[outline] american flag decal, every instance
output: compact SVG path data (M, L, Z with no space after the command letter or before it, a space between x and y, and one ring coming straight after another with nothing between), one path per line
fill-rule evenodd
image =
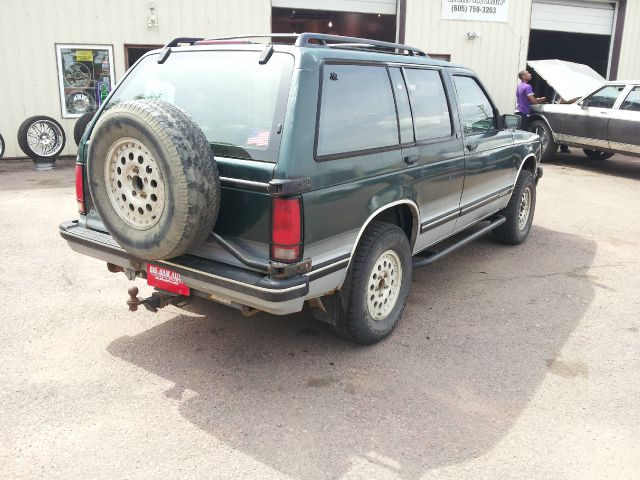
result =
M270 131L266 130L258 129L251 129L248 136L247 145L254 145L260 147L264 147L269 145Z

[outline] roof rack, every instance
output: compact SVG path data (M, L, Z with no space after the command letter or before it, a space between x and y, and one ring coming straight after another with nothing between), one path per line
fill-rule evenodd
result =
M242 35L212 38L203 39L199 38L179 37L166 44L163 50L167 50L167 57L169 48L175 47L181 44L207 44L217 42L240 40L255 38L286 39L295 40L294 45L300 47L325 47L380 50L389 53L396 53L407 52L403 54L411 56L420 56L428 58L428 55L421 50L407 45L360 38L325 34L311 33L306 32L299 34L264 34Z
M295 46L305 47L332 46L340 48L367 48L403 51L410 56L419 56L428 57L428 55L421 50L410 46L395 43L352 37L325 34L309 33L303 33L298 36Z

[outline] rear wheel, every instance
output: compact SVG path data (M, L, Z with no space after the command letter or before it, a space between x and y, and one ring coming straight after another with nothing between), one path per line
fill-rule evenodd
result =
M583 151L588 158L594 160L605 160L612 157L615 154L611 152L598 151L600 150L583 149Z
M403 312L411 285L412 261L409 243L404 231L395 225L384 222L375 221L368 226L355 253L350 269L342 289L339 293L343 300L335 303L335 307L341 310L334 315L337 334L352 341L363 344L373 344L385 338L396 326Z
M535 120L529 124L529 131L538 135L541 140L541 157L542 161L547 161L553 158L557 152L558 148L558 144L554 142L553 135L550 128L544 120Z
M519 176L508 204L500 213L505 216L507 221L492 231L493 237L498 241L502 243L514 245L522 243L527 237L530 231L535 210L536 198L536 188L534 176L530 171L523 170Z

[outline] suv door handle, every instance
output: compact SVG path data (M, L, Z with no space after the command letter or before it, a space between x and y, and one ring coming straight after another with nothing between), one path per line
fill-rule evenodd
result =
M478 145L477 143L475 144L469 143L465 146L468 152L472 152L477 149Z
M407 165L411 165L417 162L418 161L420 157L417 155L409 155L405 157L404 156L404 161Z

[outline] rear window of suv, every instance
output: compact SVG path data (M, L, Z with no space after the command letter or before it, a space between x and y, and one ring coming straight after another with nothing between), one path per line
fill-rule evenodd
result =
M194 120L214 147L215 154L220 156L276 162L280 140L280 127L283 121L293 68L294 58L289 54L276 52L264 66L258 63L260 52L244 51L192 51L188 52L173 52L163 64L157 64L158 55L151 55L143 59L127 76L114 92L109 105L124 101L139 99L149 99L164 100L181 108Z

